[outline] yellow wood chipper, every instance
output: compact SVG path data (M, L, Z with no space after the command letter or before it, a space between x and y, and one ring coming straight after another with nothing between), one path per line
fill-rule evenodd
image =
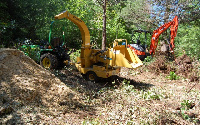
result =
M92 49L90 43L90 35L89 31L87 27L83 21L77 17L71 14L67 11L65 11L55 16L55 19L61 19L66 18L68 19L78 26L80 30L82 38L81 52L80 57L77 58L77 62L75 64L76 68L80 71L82 75L85 75L88 80L93 81L97 80L99 78L108 78L114 75L117 75L120 71L121 67L134 68L136 68L142 66L143 64L142 62L133 51L129 48L127 48L127 40L125 39L118 39L114 40L112 47L111 47L106 50L96 49ZM122 42L123 44L121 45L118 44Z

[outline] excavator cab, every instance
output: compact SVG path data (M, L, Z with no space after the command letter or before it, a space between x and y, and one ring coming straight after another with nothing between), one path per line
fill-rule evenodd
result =
M146 43L147 43L147 36L148 32L150 35L151 33L150 31L140 30L136 30L132 31L132 44L129 44L128 47L132 49L138 56L140 59L141 60L143 61L148 55L146 52L146 48L148 47ZM145 33L145 41L141 41L141 37L140 37L142 33ZM135 38L136 40L133 39ZM137 42L134 42L135 41Z

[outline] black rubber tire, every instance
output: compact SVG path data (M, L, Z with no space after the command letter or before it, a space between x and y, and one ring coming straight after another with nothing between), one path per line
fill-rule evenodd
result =
M45 68L48 69L56 69L58 65L58 61L55 55L48 53L46 53L42 55L40 59L40 65ZM45 66L44 64L45 62L43 61L48 60L49 63L46 64L49 64Z
M85 78L86 76L86 80L94 82L92 81L95 81L97 82L99 79L99 78L96 74L96 73L92 71L89 71L87 72Z

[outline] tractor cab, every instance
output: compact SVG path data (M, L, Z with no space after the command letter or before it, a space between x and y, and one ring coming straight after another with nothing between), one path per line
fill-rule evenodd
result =
M53 48L57 48L61 46L62 44L62 42L60 38L58 37L54 37L51 41L51 46L52 44Z
M56 69L58 67L63 67L65 65L65 61L68 60L69 60L68 49L66 46L64 32L64 27L63 25L62 32L62 38L61 35L59 34L53 34L53 36L59 36L61 37L53 37L52 39L52 33L53 25L55 21L53 21L50 26L49 39L48 43L45 45L44 49L41 49L40 58L40 62L41 66L42 66L47 69ZM54 29L56 29L57 24L56 26L55 24Z

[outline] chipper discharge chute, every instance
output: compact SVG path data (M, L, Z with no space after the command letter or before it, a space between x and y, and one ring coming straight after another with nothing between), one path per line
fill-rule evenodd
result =
M143 65L142 61L138 58L136 54L129 48L127 48L127 40L125 39L115 39L113 44L113 48L110 49L110 53L112 57L112 61L111 65L115 66L115 65L117 66L131 68L136 68L142 65ZM123 42L122 44L123 45L118 45L119 42ZM124 42L122 41L126 41Z

